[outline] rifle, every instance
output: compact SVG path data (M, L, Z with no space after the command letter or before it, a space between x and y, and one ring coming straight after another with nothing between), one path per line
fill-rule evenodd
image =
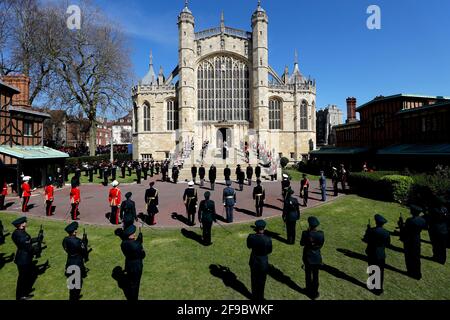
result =
M35 256L35 257L39 259L41 256L42 252L46 247L41 246L44 244L45 244L43 240L44 240L44 232L43 227L41 224L40 229L38 235L36 238L32 239L33 253Z
M143 221L141 221L141 226L139 228L139 234L136 240L137 241L141 244L143 243L143 236L142 231Z
M88 236L85 230L86 229L83 229L83 233L82 242L84 246L83 255L84 261L87 262L89 261L89 255L92 250L89 246L88 243L89 243Z

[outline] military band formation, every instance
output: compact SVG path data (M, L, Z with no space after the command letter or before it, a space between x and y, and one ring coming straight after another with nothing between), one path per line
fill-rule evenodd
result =
M397 223L400 237L404 245L405 262L407 273L411 278L420 280L422 276L421 265L421 231L428 230L433 249L433 261L445 265L447 249L450 245L450 223L449 202L436 196L431 207L424 208L413 204L409 206L411 216L404 220L402 216ZM108 195L108 202L111 208L109 219L113 225L123 225L114 233L122 239L121 250L125 258L124 275L120 285L128 300L137 300L145 255L142 231L136 237L138 218L132 192L127 192L122 202L122 192L116 179L116 168L113 164L100 170L106 186L110 175L113 180ZM74 177L71 182L70 201L71 206L70 215L73 222L65 228L68 236L63 239L63 248L67 254L66 277L71 277L74 266L80 270L81 278L77 286L70 287L69 294L70 300L79 300L81 296L82 279L86 277L88 270L85 265L89 260L90 249L86 232L81 239L77 235L80 217L79 206L81 200L80 187L81 170L76 168ZM16 228L11 237L17 248L14 261L18 270L16 298L28 300L32 297L33 278L40 272L33 259L40 257L43 249L44 232L42 227L37 237L33 238L26 232L27 218L21 217L12 223ZM211 191L205 192L201 201L196 187L198 174L200 187L205 185L206 169L202 164L198 169L195 165L191 169L192 178L182 196L189 225L194 226L196 213L201 227L203 244L207 246L212 245L212 225L217 222L216 204L211 198ZM302 232L299 245L304 248L302 257L307 295L312 299L319 298L319 274L322 264L321 250L325 242L324 232L319 229L320 223L318 218L312 216L308 218L308 229ZM266 225L265 220L256 220L254 228L256 233L248 235L247 246L251 251L249 263L251 275L251 287L254 300L263 300L265 283L270 267L268 256L272 253L272 239L265 233ZM375 226L371 227L370 220L362 240L367 243L366 253L369 266L378 266L381 272L381 286L372 290L375 295L383 294L384 272L386 264L386 249L391 246L390 232L383 228L388 221L380 214L376 214L374 218ZM295 193L289 175L283 174L281 185L281 194L284 203L282 217L286 227L287 243L292 246L296 240L296 225L301 216L299 201L294 197ZM235 172L239 190L243 190L246 176L249 187L255 173L256 181L252 194L256 211L255 217L262 217L265 204L266 194L261 178L261 169L258 165L254 170L249 164L245 171L238 165ZM130 176L133 167L137 175L137 182L141 183L141 172L144 172L144 180L161 172L163 181L171 181L168 177L169 161L159 162L123 163L119 164L123 178L127 168ZM159 212L159 191L155 187L155 181L151 181L144 197L147 212L142 218L142 224L153 225L157 223L156 216ZM224 172L226 186L223 192L222 202L228 223L233 223L233 213L237 200L236 190L232 187L231 170L227 165ZM46 205L44 213L48 216L54 215L54 185L61 187L63 176L57 176L55 180L49 179L44 189ZM345 170L343 166L338 170L332 167L332 180L334 195L338 195L338 182L342 184L342 190L345 191ZM28 205L33 189L29 186L30 177L23 177L22 192L22 212L28 212ZM303 175L299 188L303 207L307 206L310 183L307 175ZM326 178L321 171L319 182L322 197L321 201L326 201ZM214 190L217 172L213 164L209 169L210 190ZM172 182L177 183L179 170L176 165L172 171ZM4 244L6 236L0 220L0 244ZM91 180L95 168L88 165L86 169ZM3 208L7 185L3 185L1 204Z

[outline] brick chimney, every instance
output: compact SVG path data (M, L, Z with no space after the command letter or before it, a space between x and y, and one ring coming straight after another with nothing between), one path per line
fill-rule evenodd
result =
M350 97L346 99L347 105L347 118L346 123L350 123L355 122L357 121L356 116L356 108L357 102L356 98L352 97Z
M29 94L30 78L24 75L10 75L2 77L2 80L6 83L17 88L21 92L13 96L12 101L13 106L32 108L29 104Z

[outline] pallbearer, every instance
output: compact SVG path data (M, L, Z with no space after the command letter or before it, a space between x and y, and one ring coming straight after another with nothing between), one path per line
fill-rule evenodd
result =
M119 183L116 179L111 183L112 187L109 191L109 195L108 199L111 209L110 219L111 223L117 225L119 224L120 216L119 208L121 203L121 191L118 187Z
M149 219L149 223L150 225L154 225L156 224L156 220L155 215L159 212L158 208L159 202L158 190L154 188L155 181L154 183L153 181L149 183L150 188L146 190L145 195L145 202L147 206L147 211Z
M79 220L79 216L80 214L79 210L80 196L80 190L78 185L75 180L74 182L73 180L71 187L70 197L71 207L71 216L72 220Z
M81 295L81 291L83 280L86 276L86 269L84 264L87 256L86 254L88 250L85 245L81 239L77 237L78 224L77 222L73 222L64 229L69 234L63 241L62 245L67 254L66 266L65 267L66 272L65 273L66 277L78 274L72 270L71 270L74 266L79 268L80 273L79 286L80 287L76 288L77 280L73 281L74 288L69 290L69 301L76 301L80 300Z
M215 183L217 175L217 170L213 163L209 170L209 178L211 186L211 190L214 190L215 186Z
M51 216L53 215L52 210L52 205L54 201L54 188L52 184L52 179L53 178L49 177L46 184L45 189L44 187L46 206L46 216Z
M146 255L142 244L143 242L142 232L136 240L135 234L136 232L136 227L132 225L123 231L122 238L121 249L125 257L125 271L127 279L127 283L124 291L127 299L131 301L137 301L139 297L140 282L143 269L143 260Z
M190 225L195 225L195 216L197 205L198 199L197 195L197 191L194 187L194 183L195 182L191 181L188 183L188 187L185 191L183 196L183 200L186 207L186 210L188 218Z
M211 231L213 222L217 222L215 216L216 216L215 205L214 201L210 200L210 192L206 191L204 195L205 199L200 202L198 213L198 218L203 230L203 241L205 245L211 245Z
M264 188L261 184L261 180L258 179L256 182L257 182L257 186L254 187L253 192L253 198L255 201L256 213L256 217L261 217L263 213L263 210L265 198L265 192Z

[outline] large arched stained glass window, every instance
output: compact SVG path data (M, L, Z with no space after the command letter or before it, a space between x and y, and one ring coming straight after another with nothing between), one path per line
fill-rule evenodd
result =
M281 101L278 99L270 99L269 102L269 129L281 129Z
M144 131L147 132L151 131L151 108L149 104L145 103L144 106L143 110L144 114L144 120L143 118L144 124Z
M250 112L249 71L247 64L243 61L229 56L215 56L204 60L199 64L197 73L198 83L198 120L203 121L249 121Z
M171 131L179 129L179 117L178 108L176 100L168 100L167 103L167 130Z
M302 101L300 108L300 130L308 130L308 112L307 107L308 109L307 103L306 101Z

